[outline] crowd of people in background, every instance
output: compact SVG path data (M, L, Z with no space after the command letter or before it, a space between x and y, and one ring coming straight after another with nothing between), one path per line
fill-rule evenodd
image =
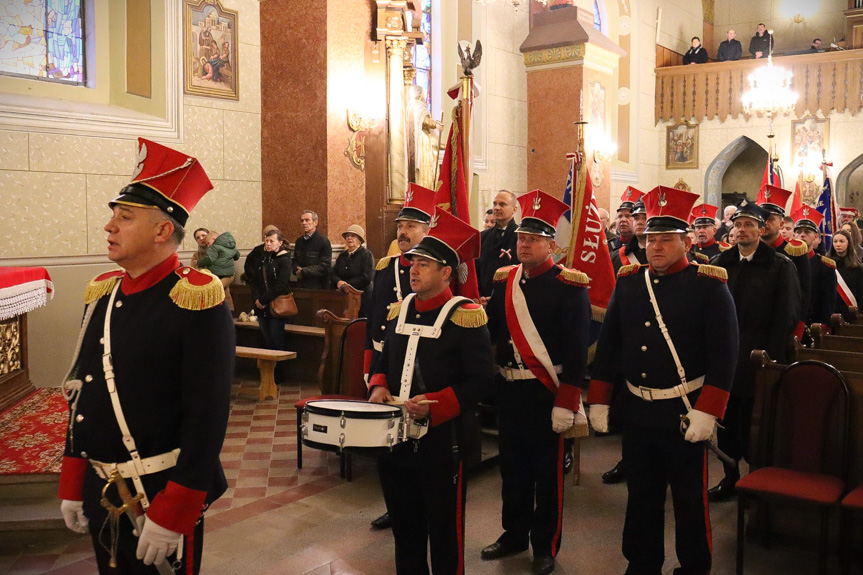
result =
M755 59L765 58L775 49L773 30L767 30L765 23L759 23L755 33L751 39L748 49L750 56ZM743 54L743 47L740 41L736 39L736 31L730 28L726 33L726 39L720 43L716 54L716 61L722 62L739 60ZM683 65L708 63L710 59L707 49L703 46L699 37L695 36L691 40L691 47L683 56ZM808 49L795 52L784 52L788 54L806 54L824 52L821 38L814 38Z

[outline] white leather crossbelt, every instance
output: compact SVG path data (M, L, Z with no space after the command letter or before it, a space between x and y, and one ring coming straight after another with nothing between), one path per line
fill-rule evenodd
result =
M670 399L684 397L689 393L701 388L704 382L704 375L695 379L673 387L663 389L643 387L644 386L636 386L627 381L627 386L630 392L646 401L650 401Z
M383 341L378 341L372 340L372 345L374 350L378 352L382 352L383 350Z
M506 380L511 381L534 379L537 379L535 375L527 368L522 368L502 367L498 366L498 371ZM553 365L556 374L561 374L563 370L562 365Z
M137 460L141 467L137 471L137 475L141 476L160 472L175 466L180 452L179 448L172 450L172 451L149 457ZM104 480L108 480L112 472L116 469L123 478L133 478L135 470L135 460L118 463L105 463L90 459L89 461L98 475Z

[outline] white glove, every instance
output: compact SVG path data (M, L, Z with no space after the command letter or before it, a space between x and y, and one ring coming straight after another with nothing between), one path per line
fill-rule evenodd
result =
M147 519L144 524L138 543L136 555L137 559L142 560L145 565L160 564L164 561L166 557L174 553L177 548L181 534L167 529L159 525L154 521Z
M607 433L609 426L609 406L604 404L595 404L590 406L589 413L589 422L596 432Z
M555 406L552 411L551 418L553 431L557 433L562 433L569 429L573 426L575 418L575 413L569 409Z
M689 421L689 426L686 431L685 436L685 440L690 442L697 443L709 439L713 433L717 417L695 409L691 409L687 414Z
M83 534L88 531L88 520L83 511L83 505L81 501L66 500L62 500L61 505L61 511L66 527L72 531L78 533Z

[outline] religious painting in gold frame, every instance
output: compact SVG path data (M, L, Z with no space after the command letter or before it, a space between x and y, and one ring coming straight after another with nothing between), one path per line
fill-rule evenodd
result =
M698 126L684 122L673 126L666 126L666 169L687 169L698 168Z
M219 0L184 0L183 36L184 40L184 93L194 95L233 100L239 100L238 31L237 32L238 12L223 8Z
M829 119L809 116L800 120L792 121L792 137L791 166L809 168L809 170L821 167L822 159L826 156L829 162Z

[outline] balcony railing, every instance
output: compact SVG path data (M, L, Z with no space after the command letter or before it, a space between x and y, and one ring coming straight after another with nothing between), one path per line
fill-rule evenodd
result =
M749 59L733 62L722 62L694 65L656 68L655 118L657 123L663 121L699 121L717 118L722 122L729 117L735 118L742 114L741 96L749 87L748 77L757 67L766 65L766 59ZM792 87L799 95L795 111L799 118L808 113L814 115L819 109L825 116L833 111L840 112L848 111L853 117L863 108L863 50L849 50L779 57L774 57L774 65L790 69L793 75Z

